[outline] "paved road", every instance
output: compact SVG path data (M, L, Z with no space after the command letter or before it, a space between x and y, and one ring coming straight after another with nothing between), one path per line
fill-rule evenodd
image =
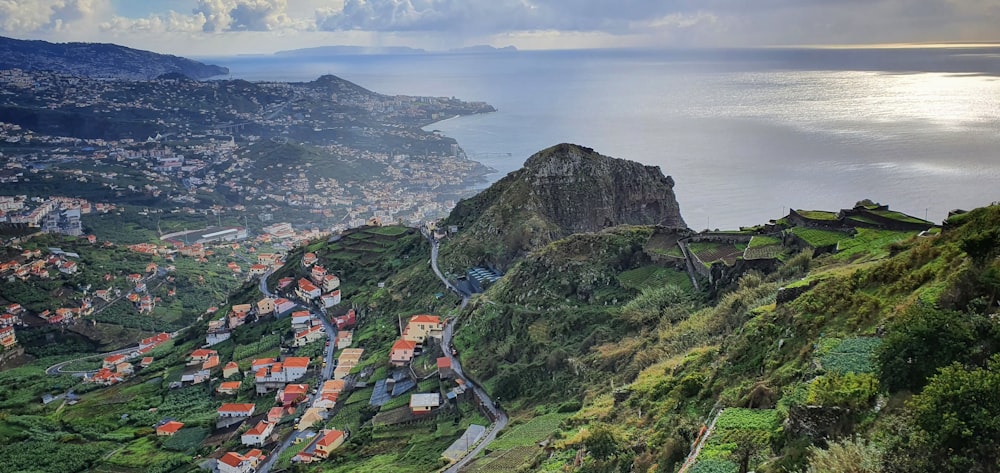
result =
M508 416L503 410L496 406L486 391L479 385L465 375L459 359L453 355L450 349L457 318L451 318L447 323L442 338L442 345L445 356L450 359L452 368L456 375L464 381L466 385L472 387L474 393L492 414L496 419L490 427L485 437L483 437L475 448L469 452L461 459L444 470L444 473L458 473L460 469L470 462L495 439L498 434L509 422ZM437 263L439 242L431 236L426 234L432 246L431 265L434 272L447 288L462 297L462 309L466 306L469 300L469 295L461 291L450 283L439 270Z
M270 293L266 283L268 279L274 271L273 267L267 271L260 277L259 286L261 293L266 297L274 297L273 293Z
M453 356L447 347L451 346L452 336L457 319L452 318L447 324L442 339L445 355L451 360L452 368L456 375L465 381L466 385L472 387L475 394L481 401L494 415L496 419L489 429L486 435L473 450L469 452L460 460L443 471L447 473L458 473L460 469L470 462L495 439L498 433L507 426L509 419L506 413L501 409L495 406L487 393L477 384L467 378L462 369L460 361L457 357Z
M125 348L118 350L105 353L94 354L81 357L55 364L46 369L46 374L50 375L67 374L75 374L80 375L93 372L97 370L76 371L70 371L62 369L67 365L77 361L101 357L99 358L120 354L127 354L139 350L138 341L135 346ZM157 279L162 279L168 272L163 268L158 268L156 272L152 274L142 277L141 283L150 283ZM134 291L130 290L115 298L95 311L88 317L92 317L111 306L117 301L126 297ZM171 339L181 332L191 326L190 325L171 334ZM202 320L199 317L198 321Z
M324 314L319 314L319 318L323 321L328 339L329 343L324 352L324 356L327 361L326 367L322 369L321 376L315 388L319 389L324 381L331 379L333 371L333 365L332 361L335 348L334 345L334 338L336 334L336 328L327 319ZM263 465L256 471L259 473L268 473L275 461L292 443L297 437L306 435L311 430L307 430L302 432L295 431L280 445L271 451L268 458ZM306 403L310 403L320 398L309 394Z
M138 344L137 346L130 347L110 352L90 355L66 361L53 365L46 369L46 374L50 375L67 374L77 374L93 372L97 370L71 371L63 370L63 367L73 362L95 358L102 358L114 355L123 354L127 354L139 350Z
M268 473L275 463L278 458L284 450L291 446L295 439L301 436L304 438L310 430L303 431L301 432L293 430L293 432L283 443L273 450L271 452L263 464L258 467L256 471L259 473Z
M335 340L337 332L337 328L331 323L326 314L325 310L322 310L319 315L318 315L324 326L328 341L324 353L324 359L327 365L322 369L321 378L321 382L332 378L334 369L333 359L336 348L335 345Z

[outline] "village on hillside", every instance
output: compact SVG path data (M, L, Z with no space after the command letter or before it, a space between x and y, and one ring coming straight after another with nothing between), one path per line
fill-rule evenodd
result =
M267 292L265 274L285 263L278 254L259 254L249 279L261 282L266 296L246 303L232 304L209 314L206 333L196 348L180 356L172 348L180 343L176 334L162 333L142 340L138 346L103 357L98 369L84 373L85 380L105 389L125 384L141 373L162 373L171 397L184 398L196 408L179 411L166 406L152 407L143 416L150 419L158 442L165 446L180 443L213 448L202 465L223 473L267 471L264 465L323 462L354 437L366 422L374 432L411 431L414 427L453 418L480 418L480 424L464 422L470 429L448 449L445 461L460 459L484 435L486 419L473 413L482 408L462 379L455 376L441 343L445 322L441 316L425 314L399 316L398 338L389 347L371 338L359 309L344 303L339 276L330 273L316 253L306 251L296 265L298 276L278 278L273 293Z

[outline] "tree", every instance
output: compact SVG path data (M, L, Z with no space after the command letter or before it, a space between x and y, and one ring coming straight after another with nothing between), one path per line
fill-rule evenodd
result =
M909 428L905 435L897 436L893 446L897 453L887 460L896 471L921 471L983 473L1000 471L1000 450L996 446L996 439L1000 437L1000 356L994 356L985 368L968 369L956 363L943 369L929 381L923 392L913 397L906 405L908 411L905 422Z
M955 361L965 360L971 353L976 344L973 316L958 312L941 310L921 304L914 304L892 323L876 355L880 381L891 392L907 389L916 390L923 386L927 378L939 368Z
M592 428L590 434L583 443L591 455L600 460L605 460L614 456L618 453L619 446L614 434L609 427L602 424L598 424Z

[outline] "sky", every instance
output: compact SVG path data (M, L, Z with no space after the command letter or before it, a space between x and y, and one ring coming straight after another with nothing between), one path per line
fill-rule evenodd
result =
M0 35L24 39L107 42L165 53L199 56L262 53L324 45L401 46L438 50L483 44L533 49L620 47L722 47L964 42L988 42L1000 40L1000 0L358 0L0 0Z

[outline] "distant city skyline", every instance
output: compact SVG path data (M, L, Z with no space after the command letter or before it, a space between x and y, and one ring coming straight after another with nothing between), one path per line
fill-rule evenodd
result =
M438 50L485 44L532 49L619 47L707 47L882 44L889 43L990 42L1000 40L996 27L1000 22L1000 2L988 0L931 0L920 2L901 0L764 0L753 2L738 0L352 0L0 0L0 35L24 39L106 42L167 53L194 56L265 53L326 45L401 46Z

